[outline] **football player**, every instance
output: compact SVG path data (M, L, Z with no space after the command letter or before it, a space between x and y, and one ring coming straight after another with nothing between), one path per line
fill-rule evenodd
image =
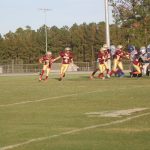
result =
M125 58L129 58L129 55L123 51L123 46L122 45L118 45L116 51L114 55L113 66L113 67L110 73L110 77L112 74L116 74L119 69L119 77L123 77L124 75L123 68L122 59Z
M110 76L108 74L111 69L111 53L109 48L107 44L104 44L103 46L105 49L104 53L105 52L106 61L105 59L105 64L107 68L107 74L108 78Z
M141 72L142 74L141 69L141 64L139 58L139 54L137 50L136 51L135 46L131 45L132 46L128 46L129 58L130 56L131 64L131 69L130 76L132 77L136 76L137 77L142 76Z
M65 50L60 52L58 57L55 59L53 60L55 61L61 58L62 59L62 63L60 71L60 76L59 80L60 82L63 78L64 76L65 78L65 74L68 68L70 63L74 64L73 63L73 53L71 52L71 48L67 47L64 49Z
M51 71L51 67L54 60L54 57L52 56L52 52L48 51L46 54L39 59L39 63L44 65L43 66L43 67L39 77L39 81L41 81L43 76L46 70L46 75L45 80L47 80L50 72Z
M142 60L143 70L142 68L143 75L146 75L148 66L149 66L149 62L150 58L149 60L148 55L146 48L147 47L142 46L140 49L140 54L141 52L140 56L141 62Z
M147 69L147 74L149 77L150 73L150 43L147 47L147 56L149 63L149 65Z
M98 77L102 79L105 79L104 74L104 72L108 70L108 68L106 67L108 67L106 63L105 63L107 59L107 57L105 53L105 52L107 49L103 47L102 47L99 52L98 55L99 67L98 65L100 73Z

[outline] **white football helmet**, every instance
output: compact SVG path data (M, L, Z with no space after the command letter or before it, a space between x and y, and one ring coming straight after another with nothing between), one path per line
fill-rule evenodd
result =
M66 51L70 51L72 49L70 47L66 47L65 50Z
M100 51L103 52L106 50L108 50L104 47L101 47Z
M108 49L108 45L106 44L104 44L103 47L107 49Z
M52 55L52 52L51 51L47 51L46 54L47 55Z
M150 44L146 47L149 48L150 48Z
M115 54L116 50L116 49L115 45L111 45L110 47L110 51L112 56Z
M140 49L141 54L145 54L146 52L146 47L144 46L143 45Z
M124 47L122 45L118 45L117 47L118 49L122 49Z

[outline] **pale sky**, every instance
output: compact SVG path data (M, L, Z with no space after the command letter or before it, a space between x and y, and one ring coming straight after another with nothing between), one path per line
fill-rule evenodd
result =
M0 26L0 34L4 35L10 31L15 32L17 28L22 27L20 28L25 28L25 26L29 25L32 29L36 30L44 24L45 16L43 12L38 9L40 8L45 8L52 9L51 11L47 12L46 22L47 26L51 27L52 26L62 27L66 25L70 27L75 23L80 24L84 22L89 23L93 22L97 23L105 20L104 1L105 0L0 0L0 19L1 17ZM112 17L110 17L110 22L111 24L112 22ZM110 12L110 16L111 16L111 10Z

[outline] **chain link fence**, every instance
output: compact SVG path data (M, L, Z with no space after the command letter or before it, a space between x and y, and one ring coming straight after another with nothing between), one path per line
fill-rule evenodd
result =
M38 73L40 72L42 68L42 64L22 64L24 63L19 64L15 64L13 60L10 64L0 64L0 74L4 74L19 73ZM97 66L97 62L93 61L95 62L74 62L75 65L72 67L71 65L68 69L68 71L73 71L71 72L75 71L77 72L78 71L84 71L82 72L93 71ZM61 64L62 63L54 63L52 66L52 72L58 72L60 70ZM124 70L130 70L130 62L129 60L126 60L123 62L124 66Z

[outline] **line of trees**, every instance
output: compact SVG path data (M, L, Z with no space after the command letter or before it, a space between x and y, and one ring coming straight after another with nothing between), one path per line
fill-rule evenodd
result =
M117 45L120 44L124 45L126 48L129 44L133 44L138 47L150 44L150 0L122 0L124 3L118 4L113 1L112 2L114 21L115 23L110 26L111 44ZM71 47L75 56L75 60L78 61L91 62L96 60L95 54L99 49L105 42L105 22L98 23L90 23L88 24L84 23L79 25L74 23L70 28L66 26L59 28L55 26L47 27L48 37L48 50L52 51L55 56L57 56L60 50L67 46ZM37 63L39 57L45 53L45 27L43 26L36 30L33 30L30 26L26 26L25 30L24 28L19 28L14 32L9 32L2 37L0 35L0 63L8 63L12 60L22 59L24 63ZM128 7L125 6L125 2L128 2Z

